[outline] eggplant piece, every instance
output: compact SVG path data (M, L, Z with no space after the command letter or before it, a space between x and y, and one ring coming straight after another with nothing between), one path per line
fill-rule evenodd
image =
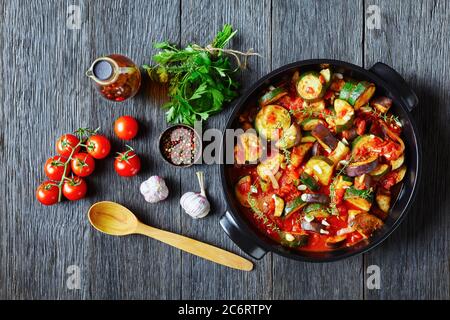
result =
M332 249L337 249L341 247L346 241L347 240L347 236L345 235L338 235L340 236L336 236L328 237L326 240L326 246Z
M301 195L301 198L304 202L309 203L317 203L326 204L330 203L330 198L328 195L322 194L311 194L305 193Z
M310 231L318 233L320 233L320 228L321 230L322 226L320 223L316 222L309 222L305 220L302 219L301 225L302 229L306 231Z
M380 209L381 210L385 213L388 213L390 208L391 198L391 193L389 190L382 188L378 188L375 198L377 204Z
M301 165L301 164L306 156L313 145L312 141L307 143L302 143L292 149L290 157L290 165L295 168Z
M318 141L315 141L313 145L311 150L311 154L312 156L316 156L319 155L320 151L319 150L320 145Z
M371 105L374 108L379 112L383 114L387 112L390 108L392 105L392 99L389 98L384 96L380 96L372 100Z
M330 152L336 148L338 144L339 140L331 133L329 129L322 124L317 124L312 131L312 134L327 151Z
M348 141L353 141L356 137L357 139L358 135L356 131L356 128L352 128L347 130L342 131L342 137L346 139Z
M368 173L372 171L377 167L378 163L378 157L377 155L373 155L366 160L357 162L354 162L347 166L346 170L346 174L351 177L354 177L362 175Z
M375 216L368 213L363 213L356 215L353 221L352 222L353 226L360 232L367 236L369 236L376 230L382 227L383 223L383 221Z

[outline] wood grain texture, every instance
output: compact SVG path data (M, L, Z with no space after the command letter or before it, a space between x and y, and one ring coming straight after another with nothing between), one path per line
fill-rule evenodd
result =
M90 123L100 125L107 130L108 136L113 136L112 123L118 117L125 114L135 116L141 126L137 138L128 143L139 152L143 166L138 177L130 179L119 178L113 171L111 159L108 163L103 176L99 175L96 181L96 194L91 201L102 200L111 200L124 204L136 214L140 220L153 226L180 233L180 218L178 206L180 175L160 159L157 146L158 136L166 126L163 120L163 112L160 107L164 100L165 92L162 87L144 80L140 95L123 103L116 104L102 99L91 89L93 96L91 102ZM136 236L117 239L91 231L90 242L90 295L95 298L146 299L173 299L180 298L180 289L181 255L179 251L158 242ZM129 57L139 65L150 62L153 51L152 42L170 39L175 42L179 42L179 1L162 1L111 1L107 6L101 2L91 2L89 10L91 35L90 60L102 55L113 53L121 53ZM140 183L152 175L159 175L166 178L171 191L168 200L161 204L151 205L145 202L138 191ZM117 149L125 148L125 144L114 138L113 142Z
M367 30L365 37L365 59L367 68L379 61L389 64L402 74L418 95L421 104L412 113L422 134L423 156L423 168L421 185L415 202L406 219L396 232L382 246L367 254L366 265L378 265L381 270L381 290L366 290L365 295L367 299L450 299L450 240L449 191L450 173L448 169L450 144L449 133L450 110L448 105L450 81L448 74L450 70L450 44L448 40L450 28L449 16L450 3L446 1L426 1L416 2L414 6L408 1L371 1L370 4L379 6L382 19L380 30Z
M278 299L396 299L417 298L450 299L450 251L449 180L449 98L449 2L425 0L413 4L405 0L342 1L282 0L151 0L76 1L80 6L82 23L80 31L66 28L67 7L74 1L0 1L0 117L2 124L0 131L0 199L0 299ZM225 268L140 236L117 238L101 234L91 228L86 218L88 207L98 200L112 200L124 204L144 222L159 228L183 234L237 253L244 254L226 237L217 220L226 209L217 166L202 165L184 169L175 169L162 162L157 151L157 136L166 126L160 105L166 100L166 89L144 80L142 93L129 101L117 104L101 99L83 73L97 56L113 53L123 53L139 64L151 62L152 42L166 39L183 46L190 42L206 45L224 23L230 23L240 31L231 46L241 50L252 48L263 56L250 61L251 70L241 74L243 89L271 70L290 62L311 58L336 58L367 67L378 61L390 64L402 74L418 93L421 103L413 113L423 134L424 171L418 197L408 217L402 225L383 245L366 255L335 263L319 264L300 263L269 254L255 264L255 270L249 273ZM98 162L97 174L89 178L89 198L75 203L65 202L52 207L42 207L34 198L35 188L45 178L42 168L46 159L54 154L54 144L57 137L80 126L100 127L107 136L114 137L112 126L114 119L123 114L133 115L140 121L141 130L137 139L130 142L141 155L144 163L142 174L132 179L121 179L113 172L113 158ZM196 222L181 211L178 201L183 192L200 190L194 173L198 170L205 170L207 191L212 207L211 215ZM140 183L154 173L166 178L171 194L168 200L156 205L146 204L137 190ZM365 9L372 4L380 6L382 30L367 30L364 23ZM381 290L366 290L366 267L373 264L381 267ZM70 291L66 285L69 265L80 266L82 288ZM231 103L222 113L210 119L207 126L223 129L232 107ZM114 150L122 148L123 143L113 138Z
M276 68L291 62L312 58L334 58L362 65L362 51L360 45L362 38L362 2L332 1L274 1L272 16L272 66ZM334 263L322 264L300 263L274 255L273 262L273 297L277 299L362 299L363 295L362 280L363 276L362 263L362 257L357 257ZM352 32L347 32L350 25Z
M27 7L8 0L4 8L2 73L10 75L10 79L2 83L2 91L7 92L2 108L9 119L4 128L6 169L5 183L9 186L3 199L7 203L8 215L1 215L3 253L9 257L1 271L7 279L5 291L9 298L180 298L180 252L139 236L117 239L102 235L91 229L86 218L86 212L92 202L108 199L127 204L144 222L177 232L181 231L178 204L179 174L157 159L156 139L147 140L148 136L157 137L164 127L163 114L159 107L165 92L157 87L148 88L147 93L121 104L102 100L84 75L85 71L97 56L118 52L128 55L139 64L149 61L153 51L151 44L154 40L171 39L179 42L179 1L141 1L111 1L107 6L99 2L81 3L82 25L80 30L66 29L66 11L70 1L60 2L32 1ZM145 164L139 177L131 180L119 178L113 171L113 158L98 162L96 175L89 178L89 198L76 203L64 203L48 208L43 207L34 200L34 190L39 182L45 178L42 169L45 159L53 154L55 140L62 133L72 131L80 126L101 127L106 136L113 137L112 123L116 117L124 114L136 116L142 126L139 137L131 143L141 155ZM164 205L151 206L145 203L138 191L138 185L152 173L167 177L173 194ZM78 265L81 270L81 290L66 289L66 270L69 265ZM113 138L114 149L124 148L122 143ZM16 164L20 164L20 174L16 174Z
M264 57L260 59L250 59L251 72L243 72L241 79L244 89L270 70L270 1L253 0L249 1L193 0L182 0L181 34L182 46L190 42L206 45L204 41L208 39L212 40L219 28L225 23L231 23L238 31L238 35L232 42L232 47L238 50L245 50L252 48ZM189 299L265 299L271 298L272 289L271 272L271 255L256 263L254 271L250 273L245 273L202 261L198 258L183 254L182 287L182 298ZM226 206L221 189L218 167L204 165L194 167L183 172L184 180L182 186L182 192L200 190L195 175L195 170L204 170L205 174L207 193L213 205L212 211L208 217L200 221L195 221L183 213L182 218L182 233L226 249L230 249L238 253L243 254L231 241L222 230L218 222L219 216L225 212ZM225 126L225 121L233 108L230 104L220 115L208 119L208 127L223 130Z

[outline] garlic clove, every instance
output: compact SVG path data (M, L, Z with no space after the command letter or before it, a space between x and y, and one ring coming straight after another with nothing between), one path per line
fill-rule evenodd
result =
M196 219L205 217L210 211L210 203L206 197L199 193L191 192L187 192L182 196L180 200L180 204L184 211L193 218Z

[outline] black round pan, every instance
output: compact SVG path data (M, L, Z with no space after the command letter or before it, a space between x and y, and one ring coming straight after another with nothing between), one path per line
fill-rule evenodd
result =
M354 246L326 252L316 252L300 251L282 246L262 233L241 213L234 195L232 182L228 179L226 164L220 164L221 178L224 192L228 207L228 211L220 218L220 224L229 237L244 251L255 259L260 259L269 251L293 259L312 262L324 262L338 260L366 252L374 248L387 238L398 226L403 220L414 199L419 181L421 167L421 147L416 126L410 114L418 103L418 98L402 77L394 70L385 64L378 62L368 70L346 62L324 59L301 61L286 65L268 74L255 83L238 101L228 121L226 128L238 128L237 117L246 107L255 103L263 91L268 85L279 82L292 75L295 70L302 72L312 69L317 69L320 64L329 64L335 71L359 80L366 80L375 84L377 88L376 95L383 95L391 98L394 102L392 108L393 113L400 118L403 128L402 137L405 143L405 160L408 170L396 200L383 227L374 233L370 238L360 242ZM223 152L227 150L223 147Z

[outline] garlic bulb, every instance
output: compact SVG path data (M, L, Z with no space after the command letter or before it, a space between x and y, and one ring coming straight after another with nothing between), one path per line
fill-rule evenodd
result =
M140 186L140 191L143 196L147 202L151 203L155 203L163 200L168 197L169 191L163 178L156 176L151 176L148 180L144 181Z
M204 186L204 177L203 172L197 172L197 175L201 190L201 192L199 193L192 192L188 192L183 195L180 200L180 204L186 213L195 219L205 217L209 213L210 209L210 204L207 198L206 199L206 194Z

